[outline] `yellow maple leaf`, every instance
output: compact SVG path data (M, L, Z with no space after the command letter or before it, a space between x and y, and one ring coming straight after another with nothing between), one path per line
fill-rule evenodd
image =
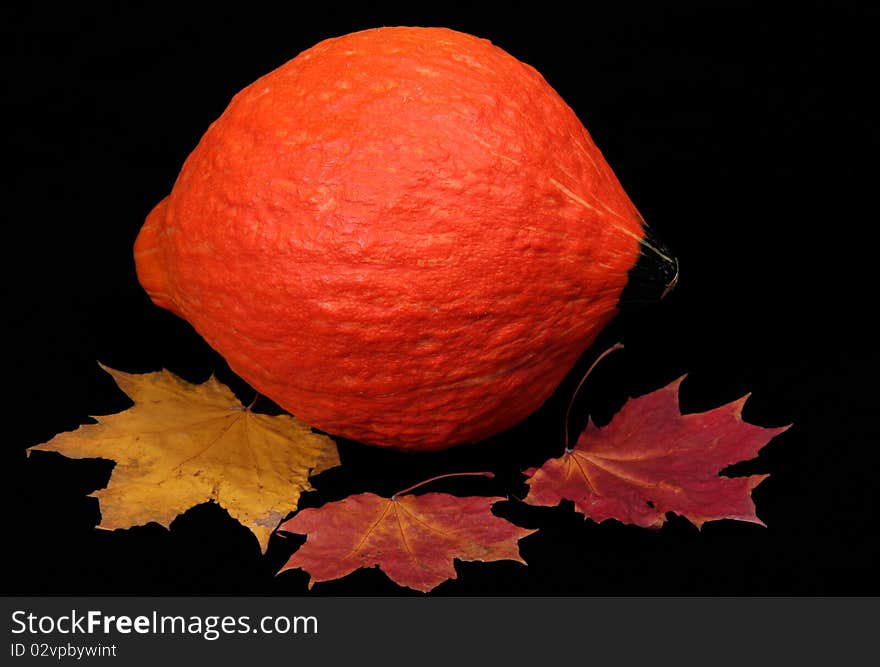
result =
M335 443L289 415L272 416L255 413L242 405L228 388L213 377L201 384L191 384L166 371L141 374L126 373L102 366L133 401L135 406L117 414L95 417L98 423L80 426L77 430L63 433L29 449L55 451L72 458L106 458L116 462L108 485L94 494L99 499L102 518L99 527L108 529L125 528L154 521L167 527L176 516L196 505L213 499L255 534L264 553L276 525L296 507L301 492L313 489L307 478L340 463Z

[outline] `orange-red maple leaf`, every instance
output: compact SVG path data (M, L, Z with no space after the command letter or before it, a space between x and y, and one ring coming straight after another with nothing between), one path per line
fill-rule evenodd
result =
M554 506L564 499L572 500L577 511L598 522L611 518L645 527L658 527L664 523L666 512L674 512L687 518L699 528L706 521L726 518L764 524L756 515L750 492L767 476L723 477L718 473L728 465L753 458L764 445L789 427L766 428L744 422L740 416L746 397L702 413L682 415L679 410L678 393L681 378L664 388L628 401L606 427L598 428L589 423L574 447L559 458L549 460L540 468L527 471L529 490L525 502L535 505Z
M290 558L282 569L301 568L310 574L309 587L318 582L341 578L359 568L377 566L391 579L400 585L427 592L446 580L456 578L454 559L473 561L513 560L525 564L519 553L517 541L535 531L518 527L491 513L491 506L505 498L476 496L461 497L440 493L417 495L398 495L388 499L371 493L362 493L316 508L304 509L280 526L278 530L307 535L307 540Z

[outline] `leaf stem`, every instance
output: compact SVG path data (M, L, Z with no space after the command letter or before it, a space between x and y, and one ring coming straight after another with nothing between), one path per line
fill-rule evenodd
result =
M464 476L480 476L488 478L494 478L494 474L491 472L460 472L456 473L449 473L436 476L420 482L395 493L391 497L392 500L399 496L410 492L418 488L438 480L446 478Z
M574 402L580 390L589 376L598 364L607 356L611 353L624 347L622 343L616 343L603 352L597 357L581 379L574 391L567 408L564 425L565 425L564 440L566 453L570 453L569 441L570 419L570 413Z

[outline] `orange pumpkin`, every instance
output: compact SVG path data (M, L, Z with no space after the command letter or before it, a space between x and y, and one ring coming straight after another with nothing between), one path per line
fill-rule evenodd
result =
M515 425L541 405L612 317L646 238L643 221L575 114L537 71L484 39L442 28L395 27L366 30L321 42L239 92L187 159L171 193L151 211L134 247L139 279L155 303L185 318L245 381L317 429L371 444L426 451L485 438Z

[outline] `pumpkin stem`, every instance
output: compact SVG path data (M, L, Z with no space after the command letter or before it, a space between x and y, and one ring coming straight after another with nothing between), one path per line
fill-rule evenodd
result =
M465 476L480 476L488 478L494 478L494 474L491 472L461 472L457 473L448 473L433 477L413 485L403 490L396 492L391 497L392 501L397 498L397 496L405 494L434 481L450 477Z
M565 419L565 431L564 436L565 448L565 452L569 454L572 450L569 446L570 414L574 402L586 380L598 364L609 354L617 350L623 349L623 343L616 343L600 354L594 361L583 376L574 391L567 408Z
M640 243L640 253L635 263L629 270L626 284L619 298L620 307L629 307L650 304L666 297L675 287L679 281L680 270L678 260L661 241L657 238L649 227L645 226L643 238Z

